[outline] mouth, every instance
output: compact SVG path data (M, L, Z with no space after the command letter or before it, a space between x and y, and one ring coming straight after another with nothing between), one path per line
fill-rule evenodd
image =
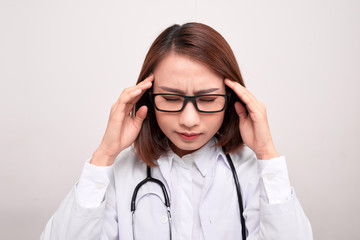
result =
M191 133L181 132L177 132L180 137L185 140L194 140L200 136L202 134L198 133Z

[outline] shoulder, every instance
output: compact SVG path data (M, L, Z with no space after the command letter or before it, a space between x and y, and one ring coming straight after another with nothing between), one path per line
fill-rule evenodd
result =
M118 173L122 171L127 171L131 169L142 169L146 168L146 164L138 158L138 157L133 146L130 146L122 151L116 158L113 169L114 173Z
M230 154L230 155L233 160L235 166L239 166L244 164L247 165L252 165L257 163L257 159L255 154L249 147L245 146L234 152Z
M251 181L258 178L258 166L256 155L249 147L245 146L244 147L231 154L230 155L232 159L238 175L243 181Z

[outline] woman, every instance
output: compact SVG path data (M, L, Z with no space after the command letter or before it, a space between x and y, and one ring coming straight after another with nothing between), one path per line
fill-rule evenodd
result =
M175 25L168 28L154 41L145 59L137 84L124 90L117 101L112 107L107 128L101 143L89 162L85 164L80 180L67 196L48 223L41 239L246 239L312 239L311 226L290 186L284 157L279 156L274 146L269 129L264 104L258 101L245 87L233 52L223 37L210 27L199 23L188 23L181 26ZM140 182L151 175L155 180L139 186ZM241 186L235 186L238 180Z

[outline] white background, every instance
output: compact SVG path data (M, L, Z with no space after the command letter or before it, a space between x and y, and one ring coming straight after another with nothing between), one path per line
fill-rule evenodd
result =
M172 24L193 21L203 22L218 30L228 41L235 53L248 89L267 105L270 125L277 150L287 158L291 182L312 224L315 239L323 240L342 239L359 239L360 189L359 173L360 96L360 2L355 0L250 1L189 1L166 1L156 0L148 1L42 0L0 0L0 109L1 113L0 136L0 239L38 239L46 223L79 176L85 160L90 157L100 142L105 129L111 105L115 102L123 89L135 83L148 48L158 34Z

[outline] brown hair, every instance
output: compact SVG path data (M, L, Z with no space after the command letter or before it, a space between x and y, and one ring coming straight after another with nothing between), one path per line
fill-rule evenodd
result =
M244 83L235 57L229 45L226 41L217 31L206 25L199 23L187 23L181 26L176 24L164 30L155 40L151 46L144 61L137 83L142 81L151 74L161 60L170 53L174 53L184 55L205 65L221 76L237 82L244 86ZM159 127L156 120L154 108L150 100L148 91L146 91L137 103L135 109L137 110L145 104L148 108L148 113L139 134L134 143L135 148L138 155L147 165L152 166L156 165L155 161L164 153L169 149L169 141ZM240 101L236 94L226 86L226 91L232 93L225 112L224 121L216 136L218 141L217 145L223 147L225 153L233 152L243 145L243 141L240 135L239 128L239 121L233 105L236 101Z

